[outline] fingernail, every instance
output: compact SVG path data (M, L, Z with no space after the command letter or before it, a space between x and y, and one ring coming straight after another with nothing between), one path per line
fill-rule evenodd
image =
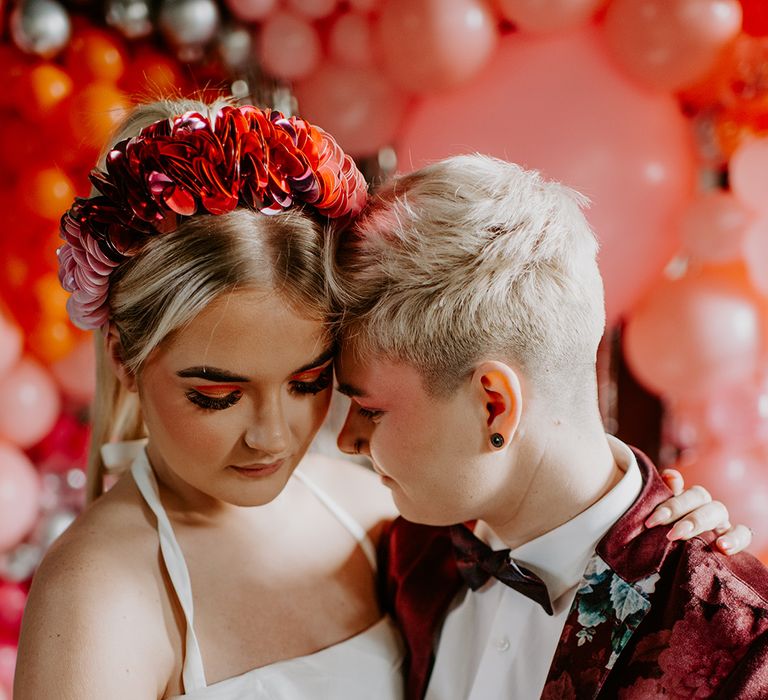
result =
M656 510L645 522L646 527L653 527L665 523L672 515L671 509L663 507Z
M667 536L669 540L676 540L684 538L692 533L694 529L694 525L689 521L681 521L676 523L672 529L669 532Z
M717 546L722 550L726 551L731 549L733 545L724 537L720 537L716 541Z

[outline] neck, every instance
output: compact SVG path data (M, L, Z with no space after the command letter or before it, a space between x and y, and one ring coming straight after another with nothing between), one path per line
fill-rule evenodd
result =
M616 485L624 474L616 464L598 416L589 426L568 424L562 421L551 421L546 431L530 431L538 436L545 435L544 439L533 440L522 438L511 458L515 463L509 471L509 481L500 498L489 509L478 525L480 531L487 526L509 547L513 549L550 531L569 521L598 501Z

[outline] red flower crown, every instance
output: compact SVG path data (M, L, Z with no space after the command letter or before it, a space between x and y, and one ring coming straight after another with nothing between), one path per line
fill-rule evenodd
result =
M73 323L84 329L97 329L108 320L109 275L117 265L137 254L152 237L174 231L185 217L200 214L221 215L241 206L275 215L297 204L310 206L323 217L337 218L359 214L365 203L368 188L360 171L329 134L303 120L253 106L223 107L212 122L195 111L148 125L136 137L118 142L106 157L106 172L94 168L89 179L100 194L90 198L77 198L61 219L60 234L66 243L58 250L60 283L71 295L66 306Z

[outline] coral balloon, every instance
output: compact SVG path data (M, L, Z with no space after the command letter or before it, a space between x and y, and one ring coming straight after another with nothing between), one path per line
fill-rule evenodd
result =
M14 323L0 310L0 378L2 378L12 367L16 365L21 355L23 344L23 337L21 331L18 326Z
M574 28L584 23L604 4L606 0L551 0L545 3L540 0L496 0L495 4L502 16L513 23L521 30L531 33L547 33Z
M713 190L698 195L691 203L686 212L682 222L683 246L686 253L693 259L700 262L727 262L739 259L741 255L745 231L752 218L750 212L729 192L721 190Z
M20 198L32 212L43 218L53 222L58 222L62 215L70 206L75 195L75 191L73 183L64 171L56 166L26 171L19 182Z
M18 106L27 116L37 121L42 117L49 115L71 95L73 88L73 80L67 72L55 64L49 63L42 63L32 67L25 73L23 86Z
M269 17L262 26L260 46L260 59L263 66L273 76L287 80L301 79L307 76L318 66L321 56L321 43L316 30L306 19L287 12L277 12Z
M735 152L729 162L729 173L731 189L742 202L757 212L768 214L768 137L754 139L743 143Z
M347 12L339 16L334 22L330 29L328 43L331 56L339 62L351 66L370 66L373 60L372 45L372 28L369 19L364 15L354 12Z
M96 80L103 80L109 82L117 82L125 71L125 53L121 42L115 35L90 27L75 33L65 53L65 64L70 72L80 84Z
M728 506L731 522L741 522L753 529L753 539L750 550L760 551L768 547L768 526L765 515L768 510L768 472L765 467L768 454L765 447L754 449L745 449L738 446L729 446L717 451L713 451L702 454L694 462L679 467L688 483L701 484Z
M245 22L253 22L262 20L272 13L277 4L277 0L227 0L226 5L236 17Z
M768 297L768 215L751 224L744 236L744 256L750 278L757 289Z
M759 365L762 336L761 312L757 301L746 282L736 280L723 270L716 268L689 270L682 279L659 281L630 315L624 333L624 353L628 366L639 381L652 392L674 399L694 399L710 395L724 387L755 380Z
M346 151L356 155L370 155L383 146L391 143L405 108L406 98L393 87L374 69L347 67L326 63L310 77L294 86L294 91L302 114L332 133Z
M121 121L130 105L127 96L111 83L103 81L96 81L88 84L81 90L73 96L73 102L70 112L70 124L74 136L84 145L98 151L111 135L114 130Z
M4 552L16 545L32 528L38 515L40 499L40 482L32 464L21 451L9 444L0 443L0 505L0 552Z
M76 402L85 405L92 401L95 391L95 355L92 338L88 337L79 341L68 355L54 363L51 367L52 374L65 395Z
M382 6L376 35L383 60L383 67L391 79L404 89L415 92L430 92L465 83L478 73L488 61L497 43L497 32L495 19L486 4L480 0L386 0Z
M604 26L606 40L616 60L632 76L644 84L663 90L673 90L685 87L704 77L715 65L722 49L739 34L742 15L739 0L613 0L607 10Z
M120 87L129 94L140 94L149 92L153 94L168 94L179 88L182 83L182 77L177 63L168 56L150 48L143 47L137 50L131 61L131 70L124 75L120 83Z
M482 75L470 84L447 94L425 97L411 110L398 138L398 163L411 169L450 155L478 151L517 162L564 182L588 195L594 203L587 214L601 241L600 263L605 283L609 320L614 320L634 303L679 247L678 233L671 223L684 209L691 193L695 161L687 123L672 98L643 91L617 70L601 48L597 32L590 27L570 33L545 37L514 35L502 37L498 51Z
M60 409L60 397L52 378L38 363L27 357L23 359L0 380L0 437L24 448L30 447L44 437L54 425Z

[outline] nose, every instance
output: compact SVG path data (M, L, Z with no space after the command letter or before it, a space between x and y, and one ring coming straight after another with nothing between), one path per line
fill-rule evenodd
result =
M369 441L372 428L372 424L367 418L360 416L353 402L349 407L345 421L339 433L337 440L337 445L340 450L347 454L364 454L370 456Z
M290 429L286 421L282 404L279 395L265 397L256 408L254 415L244 433L244 441L249 448L265 453L271 456L281 457L289 454L290 442Z

